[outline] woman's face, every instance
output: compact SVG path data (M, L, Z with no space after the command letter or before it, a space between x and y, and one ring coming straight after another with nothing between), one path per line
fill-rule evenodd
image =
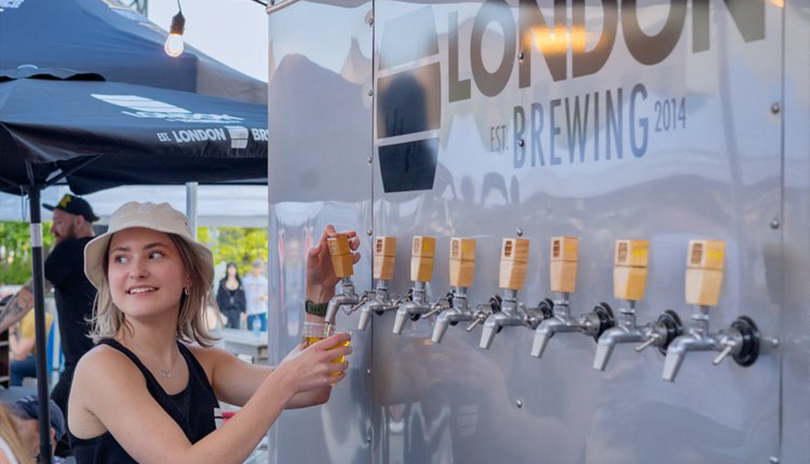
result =
M135 318L161 315L168 311L178 311L183 289L191 283L178 249L167 234L144 228L129 228L114 234L109 245L108 277L113 301L127 316Z
M236 276L237 270L235 266L231 265L227 267L227 275L230 277L234 277Z

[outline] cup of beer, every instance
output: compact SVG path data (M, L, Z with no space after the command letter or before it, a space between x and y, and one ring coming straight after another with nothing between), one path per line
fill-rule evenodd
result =
M303 341L306 347L308 347L317 342L335 334L334 326L323 322L305 322L303 332ZM334 363L343 363L345 360L345 356L340 356L331 361ZM342 346L350 346L350 340L334 346L332 349ZM336 373L332 375L338 375Z

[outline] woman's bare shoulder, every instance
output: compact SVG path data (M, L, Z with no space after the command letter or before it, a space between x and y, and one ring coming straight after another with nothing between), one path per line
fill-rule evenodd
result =
M99 378L108 378L112 375L124 376L127 378L131 377L143 379L143 375L135 364L122 352L108 345L100 344L95 347L82 356L77 366L75 374L74 383L85 378L92 380Z

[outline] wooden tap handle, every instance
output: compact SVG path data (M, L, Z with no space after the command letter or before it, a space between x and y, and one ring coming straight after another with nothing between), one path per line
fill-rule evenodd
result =
M550 287L552 291L557 292L571 293L575 291L578 266L578 238L570 236L561 236L559 237L552 237L550 244Z
M452 237L450 243L449 271L450 275L450 285L454 287L462 287L466 288L471 286L474 278L475 260L475 240L470 238L464 238Z
M721 294L724 269L725 247L725 242L720 240L691 240L689 244L685 286L687 303L696 305L711 306L717 306Z
M395 263L396 247L397 239L394 237L377 237L374 244L373 265L373 279L389 281L393 279Z
M614 268L613 273L614 295L616 299L637 301L643 298L645 291L647 276L647 269L649 258L649 242L645 240L616 240L614 255Z
M431 282L434 264L435 248L435 237L425 236L414 236L412 243L411 270L411 280L415 282Z
M519 290L524 286L527 269L529 254L529 240L520 238L507 238L502 241L500 264L499 287L503 289Z
M338 278L345 278L353 275L353 268L352 257L349 245L348 239L345 235L327 239L331 259L335 273Z

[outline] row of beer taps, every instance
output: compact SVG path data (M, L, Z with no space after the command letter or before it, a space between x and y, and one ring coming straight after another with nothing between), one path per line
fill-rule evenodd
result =
M592 310L573 317L568 298L576 289L579 241L577 237L568 236L552 237L550 245L550 288L555 298L545 298L532 308L519 300L518 293L524 285L529 255L529 240L522 238L503 238L500 255L499 294L473 308L468 301L467 289L472 285L475 267L475 239L454 237L450 241L449 265L451 292L430 303L425 286L432 280L436 238L427 236L415 236L412 242L410 277L414 284L406 296L391 296L388 286L393 277L396 248L396 237L379 237L374 241L373 266L374 290L358 295L350 278L354 272L347 237L329 238L329 247L336 274L341 280L341 291L329 303L325 320L333 325L339 308L348 314L360 310L358 330L365 330L373 316L396 310L393 333L401 334L407 321L436 316L432 337L433 343L441 343L449 327L465 322L469 333L478 325L482 325L480 348L489 349L498 333L508 326L523 326L535 331L530 356L542 357L552 337L561 333L579 333L593 338L597 343L593 368L604 371L616 345L634 343L637 353L653 345L666 356L662 378L673 382L689 351L715 351L719 353L712 363L717 365L730 355L740 366L751 366L760 354L761 335L753 320L741 315L728 328L712 333L709 327L709 309L718 304L722 285L725 256L725 242L720 240L693 240L689 242L685 283L686 301L693 308L689 325L685 330L677 313L671 310L663 311L656 319L639 326L636 318L636 303L644 297L649 259L649 242L645 240L615 240L613 284L615 298L620 301L617 318L608 303L600 302Z

